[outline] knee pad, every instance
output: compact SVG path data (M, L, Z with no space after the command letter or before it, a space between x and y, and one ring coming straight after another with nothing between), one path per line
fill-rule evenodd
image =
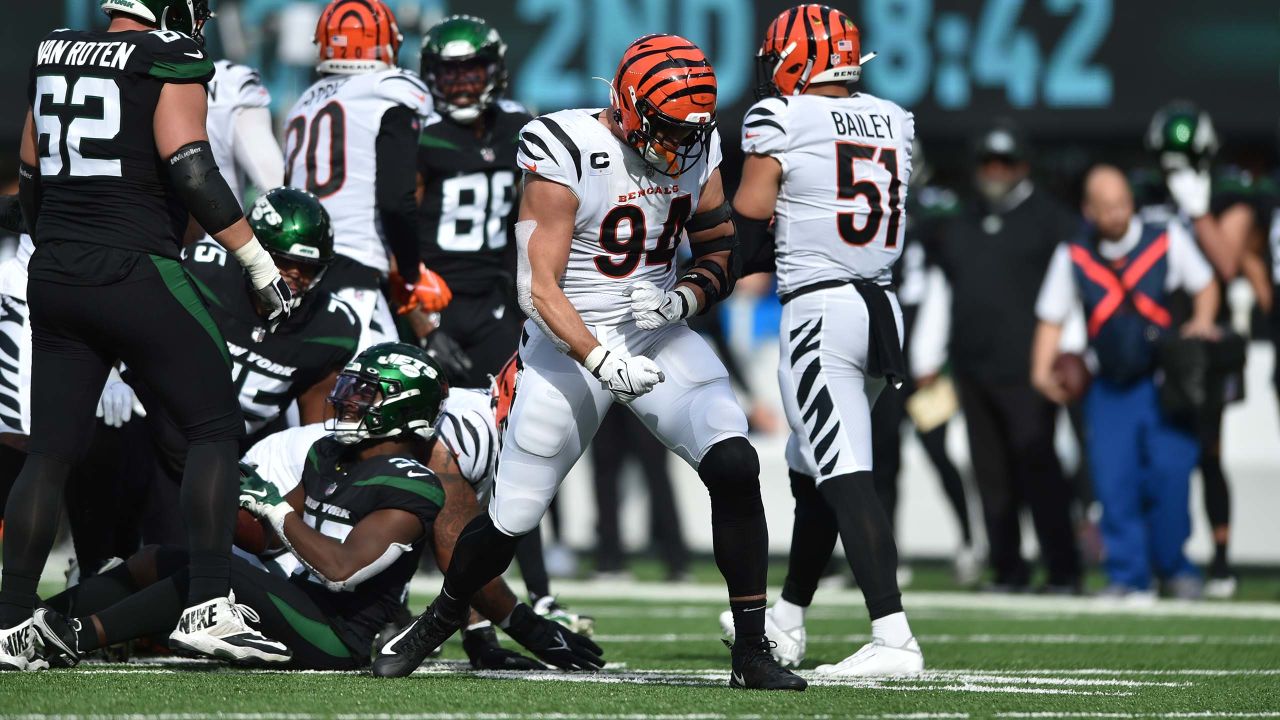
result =
M744 437L731 437L713 445L704 457L698 469L699 476L708 489L714 515L727 519L751 516L763 511L759 488L759 462L756 451Z

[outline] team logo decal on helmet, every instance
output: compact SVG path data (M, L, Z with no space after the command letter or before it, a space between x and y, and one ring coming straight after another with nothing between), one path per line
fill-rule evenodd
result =
M1219 140L1209 114L1190 101L1178 100L1161 107L1153 116L1148 128L1146 143L1149 150L1157 155L1163 170L1170 171L1187 165L1197 169L1206 169L1219 147Z
M357 74L389 69L395 66L398 52L403 39L393 13L382 0L332 0L322 13L317 24L315 42L319 48L319 62L316 69L323 73L342 74Z
M757 57L757 98L797 95L813 84L838 82L851 83L860 79L861 63L874 55L862 59L858 29L846 14L828 6L807 3L782 12L769 26Z
M248 221L255 235L282 268L296 266L299 274L293 279L300 282L305 279L306 285L292 286L295 304L300 303L307 293L319 284L325 270L334 258L334 232L329 214L316 196L304 190L288 187L279 187L259 196L248 210Z
M342 371L328 400L335 412L335 416L325 425L342 444L353 444L372 439L380 439L412 433L429 440L435 435L434 426L449 390L444 371L424 350L412 345L394 342L374 345L356 356Z
M691 42L676 35L656 34L638 38L625 51L612 84L612 109L615 121L621 126L624 141L639 153L647 165L658 172L671 177L678 177L693 167L706 153L716 122L716 104L717 86L714 70L701 50Z
M202 46L205 41L202 32L203 26L213 15L209 8L209 0L100 0L100 7L105 14L120 13L134 16L146 22L156 24L160 30L176 31L189 36Z

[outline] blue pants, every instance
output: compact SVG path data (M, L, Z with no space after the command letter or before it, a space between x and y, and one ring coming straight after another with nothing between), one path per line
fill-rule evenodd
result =
M1197 572L1182 550L1190 534L1189 477L1199 458L1199 445L1192 431L1170 424L1161 413L1153 380L1145 379L1123 387L1099 378L1092 383L1084 404L1087 433L1087 452L1097 497L1103 508L1101 531L1106 554L1105 567L1110 583L1140 590L1149 589L1153 570L1163 580Z

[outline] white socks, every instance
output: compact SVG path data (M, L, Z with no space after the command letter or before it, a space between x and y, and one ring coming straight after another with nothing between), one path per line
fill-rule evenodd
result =
M775 621L778 625L784 629L788 630L804 625L804 620L806 607L797 605L789 602L784 599L779 599L772 608L772 614Z
M900 648L906 645L913 637L905 613L901 611L872 621L871 623L873 640L877 640L888 647Z

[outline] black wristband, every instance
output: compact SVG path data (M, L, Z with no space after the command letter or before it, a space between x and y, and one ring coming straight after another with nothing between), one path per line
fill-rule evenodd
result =
M41 176L38 168L22 162L19 168L19 189L18 198L20 209L20 219L23 226L19 231L26 232L34 237L41 201L42 191Z

